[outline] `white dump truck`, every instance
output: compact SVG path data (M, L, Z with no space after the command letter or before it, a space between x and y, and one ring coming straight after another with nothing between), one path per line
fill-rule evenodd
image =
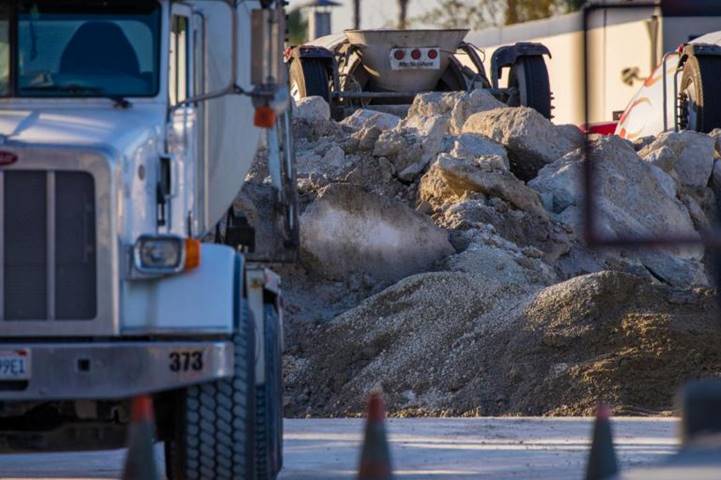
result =
M167 475L173 479L272 479L281 468L281 378L282 312L278 277L244 254L253 231L232 206L259 147L265 150L275 195L279 243L291 250L298 245L287 80L282 55L285 28L282 2L239 0L6 0L0 3L0 451L113 449L125 445L130 398L143 393L154 395L158 439L165 443Z

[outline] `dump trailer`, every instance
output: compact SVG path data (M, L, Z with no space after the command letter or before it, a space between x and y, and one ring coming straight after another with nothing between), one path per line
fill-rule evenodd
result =
M174 479L274 479L282 466L281 359L283 325L280 278L245 255L249 228L232 206L258 148L266 148L273 186L277 232L287 250L295 250L298 238L286 68L283 62L284 14L281 2L232 0L36 0L11 0L0 3L0 452L22 452L121 448L125 445L131 397L151 394L155 404L157 439L164 442L167 475Z
M418 93L437 91L468 91L481 88L488 90L501 101L511 106L526 106L536 109L547 118L552 118L552 95L544 57L552 55L543 44L526 42L500 47L491 58L488 73L484 64L484 53L465 40L468 29L379 30L347 30L341 34L326 36L288 50L285 59L289 63L291 96L296 100L308 96L320 96L330 103L332 115L337 119L343 118L359 108L368 108L404 114Z

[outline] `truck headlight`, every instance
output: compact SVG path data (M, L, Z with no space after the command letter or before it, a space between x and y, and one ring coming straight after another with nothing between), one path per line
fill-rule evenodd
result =
M199 263L200 244L198 240L188 239L173 235L142 235L137 240L134 246L134 264L136 269L143 274L155 275L176 273L197 267Z

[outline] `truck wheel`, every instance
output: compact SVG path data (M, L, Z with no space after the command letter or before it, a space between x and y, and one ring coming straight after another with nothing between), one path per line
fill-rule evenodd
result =
M721 77L721 57L705 56L695 57L691 56L685 63L679 91L681 111L679 117L679 126L683 129L693 130L709 134L714 128L721 128L721 92L718 87L718 82Z
M173 439L165 444L166 474L171 480L206 480L254 479L253 457L254 453L255 376L254 329L247 306L243 311L242 324L246 331L236 333L232 338L235 352L233 377L187 388L178 394Z
M281 370L282 354L278 313L275 306L267 303L264 307L265 322L264 336L266 356L265 363L265 384L261 386L256 386L256 424L255 428L256 444L256 468L257 480L274 480L282 467L282 404L281 400L283 395Z
M329 79L328 71L324 62L320 60L311 58L305 59L295 59L291 62L289 71L290 79L290 93L294 100L310 96L320 96L329 103L330 98Z
M546 118L552 119L552 98L549 77L547 68L543 56L521 56L511 68L509 75L509 87L515 87L518 92L517 96L512 97L509 101L509 106L524 106L532 108L536 110Z

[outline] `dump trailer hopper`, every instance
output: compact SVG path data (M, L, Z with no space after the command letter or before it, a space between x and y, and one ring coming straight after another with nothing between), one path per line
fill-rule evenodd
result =
M451 56L459 47L469 30L349 30L345 32L349 43L357 52L363 68L370 77L365 89L372 91L408 92L420 92L433 90L448 67Z
M488 89L500 100L511 106L525 105L536 109L549 119L551 115L551 95L547 69L543 56L551 54L544 45L530 43L516 44L500 48L494 53L488 75L482 59L482 52L464 41L468 29L445 29L401 30L379 29L375 30L346 30L343 35L334 35L314 40L312 44L300 45L289 50L285 60L290 63L291 94L296 100L308 96L320 96L329 102L334 117L338 119L350 114L358 108L369 108L403 114L418 93L436 91L466 91L481 88ZM503 68L510 68L505 86L498 86Z

